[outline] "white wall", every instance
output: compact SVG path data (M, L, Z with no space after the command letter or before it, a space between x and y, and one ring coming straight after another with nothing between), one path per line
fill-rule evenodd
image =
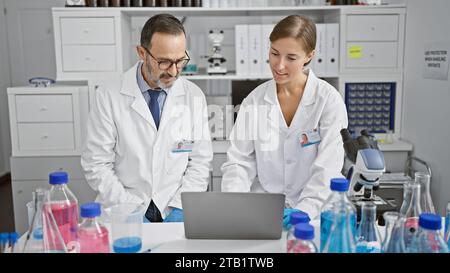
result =
M449 140L450 132L450 81L424 79L423 74L424 44L430 42L446 41L450 43L450 17L448 13L450 9L450 0L434 0L430 1L416 0L407 0L405 67L404 82L404 100L402 138L414 144L414 155L428 162L431 166L433 173L431 189L431 194L435 205L440 213L444 213L446 203L450 200L450 144Z
M6 172L10 171L9 163L9 159L11 148L10 139L9 122L9 118L6 88L11 86L10 77L9 56L8 51L7 38L6 19L3 12L4 6L4 0L0 0L0 176Z

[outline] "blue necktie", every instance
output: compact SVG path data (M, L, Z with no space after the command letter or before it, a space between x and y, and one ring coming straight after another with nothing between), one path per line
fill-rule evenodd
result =
M157 129L159 128L160 120L160 109L158 101L158 97L159 97L161 91L158 91L149 89L148 92L150 96L150 98L149 107L155 123Z

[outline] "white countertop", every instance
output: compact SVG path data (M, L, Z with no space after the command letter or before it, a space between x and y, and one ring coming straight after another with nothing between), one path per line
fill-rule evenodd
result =
M391 144L378 143L378 145L381 151L385 152L406 151L404 152L412 151L413 147L413 145L405 141L398 139L397 139ZM226 153L230 145L230 144L229 140L214 140L213 142L212 140L213 152L216 153Z

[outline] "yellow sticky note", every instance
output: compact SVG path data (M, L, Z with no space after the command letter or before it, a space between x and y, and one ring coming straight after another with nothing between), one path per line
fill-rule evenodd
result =
M350 59L353 59L362 58L362 48L361 46L353 45L349 47L349 50L348 55Z

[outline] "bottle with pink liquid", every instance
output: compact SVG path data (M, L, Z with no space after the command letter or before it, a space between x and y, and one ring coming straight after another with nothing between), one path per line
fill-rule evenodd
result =
M92 203L87 203L80 206L81 217L84 218L81 224L79 225L77 233L78 241L80 249L80 253L109 253L110 251L108 232L107 228L97 221L97 217L101 216L101 206L99 203L91 202Z
M296 239L293 244L293 245L288 252L289 253L318 253L317 247L313 241L314 237L314 228L312 225L305 223L302 223L295 225L294 231L294 235Z
M49 181L51 188L48 194L48 201L46 205L50 207L57 226L66 245L70 250L70 245L76 243L77 239L78 217L78 203L77 199L67 185L68 181L68 176L67 172L54 172L49 174Z

